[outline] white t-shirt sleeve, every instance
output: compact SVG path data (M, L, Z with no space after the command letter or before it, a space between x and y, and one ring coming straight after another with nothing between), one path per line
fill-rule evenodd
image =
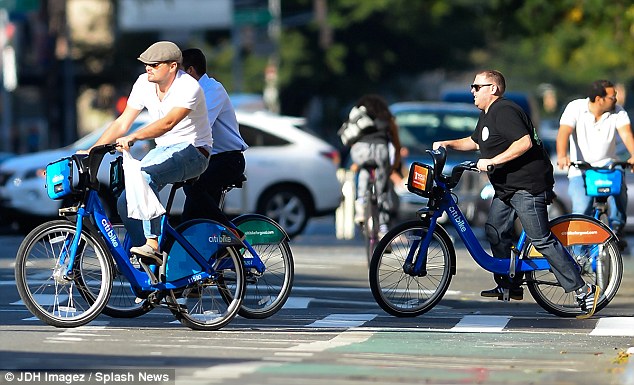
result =
M579 99L571 102L566 106L562 115L560 119L560 125L564 125L573 127L573 131L577 125L581 109L580 103L587 103L587 99Z

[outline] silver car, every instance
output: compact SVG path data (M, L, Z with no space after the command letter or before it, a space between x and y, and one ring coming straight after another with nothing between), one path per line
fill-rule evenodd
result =
M310 218L334 213L342 198L341 185L336 175L340 159L339 152L331 145L300 128L304 121L300 118L283 116L260 112L236 111L242 135L250 147L245 153L247 181L241 189L234 189L226 196L225 211L230 215L245 213L260 213L270 217L282 225L291 237L302 232ZM73 154L80 149L86 149L93 145L106 127L103 127L67 147L14 157L0 165L0 216L17 224L25 230L57 215L62 202L49 199L45 187L44 168L48 163ZM98 177L103 186L102 196L111 215L117 213L114 199L108 190L109 170L105 166L110 159L105 159ZM150 149L154 142L137 143L131 149L135 158L139 159ZM173 214L180 214L185 196L180 191L174 203ZM149 123L149 116L142 114L131 129L137 129ZM168 189L164 189L161 194L163 203L167 200Z

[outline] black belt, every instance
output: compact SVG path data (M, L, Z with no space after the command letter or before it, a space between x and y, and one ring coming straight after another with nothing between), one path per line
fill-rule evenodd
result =
M209 152L203 147L196 147L196 148L201 154L207 158L209 158Z

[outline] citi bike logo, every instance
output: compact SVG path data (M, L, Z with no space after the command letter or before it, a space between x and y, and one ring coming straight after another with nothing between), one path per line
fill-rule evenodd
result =
M460 214L454 207L450 207L449 209L450 213L452 216L454 221L459 228L461 232L465 232L466 231L466 227L464 218Z
M233 239L229 236L223 234L217 235L213 234L215 235L211 235L208 239L210 243L222 244L223 243L231 243Z
M118 247L119 245L114 229L113 229L111 224L108 220L104 218L101 222L102 225L106 234L114 247Z

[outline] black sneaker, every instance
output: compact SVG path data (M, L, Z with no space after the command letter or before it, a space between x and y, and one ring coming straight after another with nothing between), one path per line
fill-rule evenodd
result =
M504 300L504 288L499 286L489 290L485 290L481 292L481 296L491 298L496 298L499 300ZM518 300L523 300L523 288L519 287L515 287L510 289L509 295L511 299Z
M582 290L582 292L577 294L576 298L582 311L586 313L575 317L581 319L589 318L595 313L597 304L599 299L601 290L600 287L593 285L586 285Z

